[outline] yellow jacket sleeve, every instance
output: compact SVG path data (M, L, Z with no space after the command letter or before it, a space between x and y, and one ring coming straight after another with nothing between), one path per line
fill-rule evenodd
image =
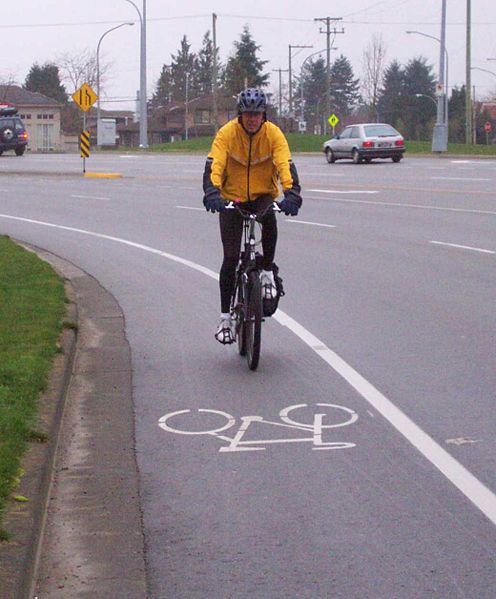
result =
M211 168L210 179L214 187L221 189L224 178L228 156L228 146L223 131L219 130L212 144L211 150L208 157L211 161Z
M294 181L290 166L291 164L291 153L286 138L280 129L274 127L272 132L273 140L273 162L276 167L282 185L284 190L293 188L296 182Z

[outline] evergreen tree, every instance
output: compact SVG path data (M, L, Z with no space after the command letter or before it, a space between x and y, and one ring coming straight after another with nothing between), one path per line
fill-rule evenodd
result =
M466 99L465 86L460 87L462 88L454 87L452 91L448 109L449 117L449 140L454 143L465 143L465 123L466 113L465 106Z
M186 35L184 35L181 41L181 45L177 55L172 55L171 74L171 84L172 100L182 102L186 100L186 83L188 86L188 98L191 99L199 95L199 89L197 76L198 70L198 60L196 55L190 51L191 46L188 42Z
M251 35L248 26L245 25L239 41L234 42L235 51L233 55L229 57L226 65L223 79L224 86L229 93L236 94L247 86L252 87L263 87L268 84L269 74L263 74L263 68L268 61L261 60L256 56L262 46L256 44Z
M207 31L203 37L202 46L198 53L197 68L197 75L198 89L200 94L205 95L212 92L214 51L212 40L210 36L210 31ZM222 68L219 62L219 50L217 47L217 82L219 85L221 78Z
M61 103L65 104L67 101L67 94L65 88L61 83L58 67L54 64L48 62L41 66L36 63L33 64L25 80L24 87L27 90L40 93Z
M383 85L379 93L378 108L382 120L401 130L403 129L403 122L402 120L405 101L405 78L404 69L397 60L394 60L385 71Z
M304 106L304 119L307 123L307 131L313 131L316 125L321 125L327 111L325 105L326 97L325 93L326 85L326 65L323 57L311 60L304 65L300 81L295 90L294 100L296 113L301 115L301 96L303 90Z
M155 107L168 105L172 100L172 80L170 66L163 64L160 75L156 83L155 90L151 101L153 106Z
M422 140L429 139L432 135L432 131L436 117L436 107L434 103L425 96L435 98L435 91L436 81L432 71L432 65L428 65L426 58L420 57L409 61L404 70L404 90L406 98L404 104L404 115L403 120L404 124L402 132L408 139Z
M331 99L333 111L340 114L342 118L348 116L360 100L360 95L359 90L360 86L359 79L355 79L350 61L345 56L341 55L334 62L331 66L330 72L331 80Z

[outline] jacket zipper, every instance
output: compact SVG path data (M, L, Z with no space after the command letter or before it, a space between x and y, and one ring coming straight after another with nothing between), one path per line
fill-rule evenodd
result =
M250 176L251 156L252 140L252 136L249 136L249 153L248 157L247 178L247 199L249 202L250 198Z

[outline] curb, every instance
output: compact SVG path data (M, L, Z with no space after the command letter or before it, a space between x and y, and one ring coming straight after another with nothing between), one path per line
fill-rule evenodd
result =
M85 172L83 177L90 178L95 178L116 179L121 178L123 177L122 173L111 173L89 172Z
M66 291L71 303L66 320L78 321L78 331L64 329L61 341L64 353L56 356L47 391L40 400L39 427L50 434L50 443L32 445L23 460L24 475L18 492L30 498L28 503L9 506L4 519L5 527L13 533L13 541L0 546L0 599L20 599L74 597L90 596L95 599L113 597L127 598L146 597L144 542L139 491L139 475L135 458L134 419L130 349L125 335L123 314L115 299L92 277L72 264L46 251L20 243L51 265L66 281Z
M0 545L1 564L0 575L2 582L0 595L1 599L22 598L32 597L31 586L35 573L37 560L46 518L46 514L53 477L53 473L60 430L76 349L76 334L74 330L64 329L61 334L60 345L62 352L55 357L46 390L39 399L38 418L39 428L48 435L50 442L42 444L31 443L21 462L21 467L25 471L17 492L29 498L29 503L18 505L11 502L4 514L4 527L13 533L11 542ZM70 284L66 282L65 287L70 303L65 317L66 321L77 322L77 305L72 301L73 294Z

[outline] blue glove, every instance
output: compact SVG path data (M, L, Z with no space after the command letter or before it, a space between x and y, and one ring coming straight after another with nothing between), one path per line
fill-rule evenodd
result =
M302 204L302 199L300 195L294 189L284 190L284 199L279 203L279 207L281 211L287 215L296 216Z
M215 189L210 191L205 195L203 199L203 203L207 211L211 211L212 213L224 211L226 203L222 200L219 189Z

